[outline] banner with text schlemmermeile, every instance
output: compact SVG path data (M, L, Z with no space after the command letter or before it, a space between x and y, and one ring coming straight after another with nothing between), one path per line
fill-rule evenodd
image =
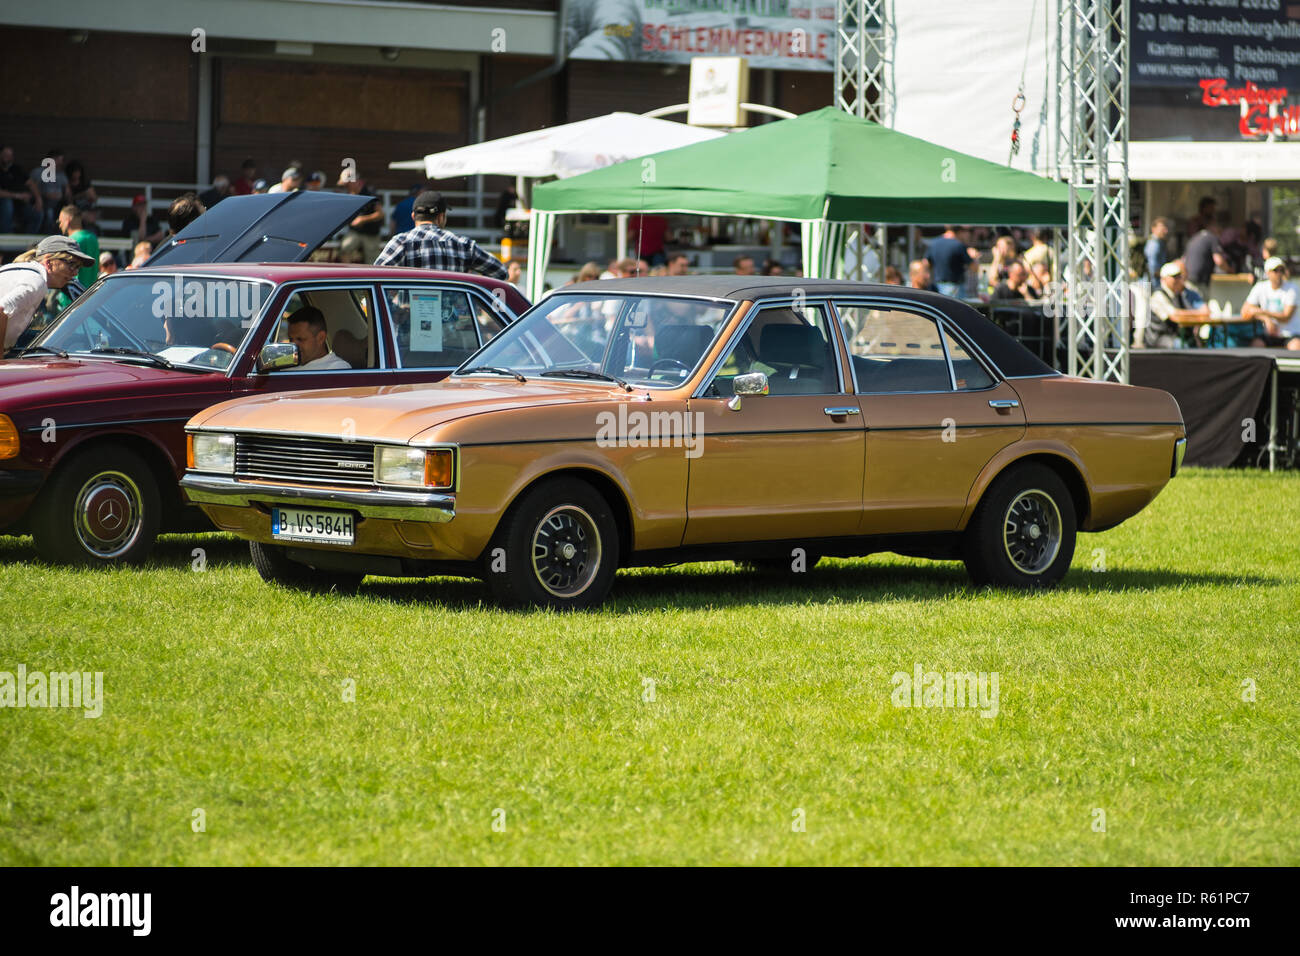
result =
M752 68L810 70L833 70L834 62L835 0L569 0L565 29L566 56L573 59L685 63L695 56L744 56Z

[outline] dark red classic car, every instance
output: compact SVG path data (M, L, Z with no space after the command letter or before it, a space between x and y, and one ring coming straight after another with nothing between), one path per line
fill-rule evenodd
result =
M185 469L185 421L212 404L240 396L337 386L376 386L439 381L528 306L511 285L473 275L401 268L259 261L304 258L354 213L358 197L304 193L225 200L160 249L147 268L106 276L75 301L31 345L0 363L0 534L33 534L39 554L52 561L99 564L139 561L149 553L159 532L212 529L203 514L186 503L177 483ZM299 368L298 347L289 342L287 317L307 305L321 310L334 369ZM348 436L348 421L339 421L340 435Z

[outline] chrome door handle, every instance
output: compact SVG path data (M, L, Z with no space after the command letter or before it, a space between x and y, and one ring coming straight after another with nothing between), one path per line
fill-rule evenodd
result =
M831 416L839 416L856 415L860 414L860 409L855 406L847 406L845 407L824 407L824 414Z
M999 399L997 400L989 400L989 406L996 409L1002 409L1017 408L1020 404L1018 400L1014 399Z

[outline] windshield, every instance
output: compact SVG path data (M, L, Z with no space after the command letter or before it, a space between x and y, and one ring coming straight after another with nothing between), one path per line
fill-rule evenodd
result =
M647 295L588 295L559 293L548 297L472 357L458 374L468 374L471 369L488 367L531 376L549 373L558 378L567 373L608 376L639 387L675 387L691 375L724 325L734 303Z
M215 277L140 275L123 274L108 277L92 290L75 300L34 344L47 348L82 354L100 353L129 361L133 352L143 357L155 356L170 363L225 370L233 361L271 289L269 283Z

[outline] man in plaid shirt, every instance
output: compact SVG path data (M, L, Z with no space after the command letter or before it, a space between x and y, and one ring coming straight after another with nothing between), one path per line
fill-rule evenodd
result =
M415 227L390 239L375 261L374 265L399 265L445 271L473 272L492 278L507 280L507 269L498 259L486 252L470 238L457 235L445 229L446 206L440 193L426 190L417 196L412 211Z

